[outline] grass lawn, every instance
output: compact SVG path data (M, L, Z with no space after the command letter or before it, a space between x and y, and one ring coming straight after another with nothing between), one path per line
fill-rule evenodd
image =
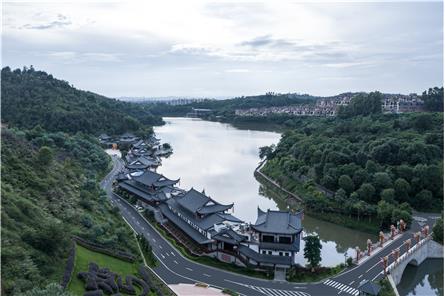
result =
M78 245L76 245L76 252L75 265L71 280L68 286L68 290L75 295L83 295L84 291L84 282L77 278L77 272L88 271L88 265L90 262L94 262L99 265L100 268L106 267L122 276L123 278L127 275L133 274L137 276L139 263L137 262L131 263L106 255L101 253L95 252ZM137 289L139 294L138 287Z

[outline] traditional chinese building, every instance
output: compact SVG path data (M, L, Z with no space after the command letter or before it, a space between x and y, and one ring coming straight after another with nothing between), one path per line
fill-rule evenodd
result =
M147 156L139 156L141 157L133 158L128 158L125 167L131 172L137 171L148 170L146 169L152 170L156 169L160 164L160 162L158 158Z
M164 176L152 171L146 170L146 171L127 174L127 178L118 182L118 188L130 194L135 197L140 201L153 205L157 205L162 201L166 200L179 191L173 186L179 182L179 180L170 180Z
M199 192L193 188L184 194L170 198L160 205L161 212L169 221L184 232L198 244L209 250L216 249L215 240L212 236L217 233L217 229L233 224L241 223L242 221L228 213L226 211L232 208L234 204L224 205L219 203L204 194L204 192Z

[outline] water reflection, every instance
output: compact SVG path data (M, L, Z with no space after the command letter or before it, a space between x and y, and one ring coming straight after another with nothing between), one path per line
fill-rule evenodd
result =
M443 287L444 281L444 271L443 266L444 262L443 259L428 259L419 266L417 267L409 265L406 268L403 274L401 283L397 286L400 296L410 296L419 295L424 296L435 295L444 296L444 291Z
M304 234L318 234L322 243L322 265L327 266L332 266L344 261L345 259L344 254L346 253L349 258L355 255L355 247L358 246L363 250L365 250L367 238L377 241L377 235L375 236L362 232L356 231L331 223L324 221L305 215L303 222ZM274 190L267 189L261 186L259 191L260 195L269 198L273 198L276 202L279 209L284 210L288 209L290 204L293 207L298 208L298 204L286 199L286 196ZM305 264L304 258L301 257L299 263ZM304 242L302 242L301 248L304 248Z
M234 214L247 222L254 222L256 218L258 205L263 209L286 209L287 203L277 196L261 187L253 174L255 168L258 164L258 147L273 144L279 142L280 134L275 132L258 131L237 129L230 125L187 118L163 118L168 123L161 127L156 127L155 131L162 141L172 144L174 152L170 158L163 160L163 165L157 170L170 178L181 178L180 186L186 189L193 187L199 190L205 189L205 193L223 203L230 203L235 202ZM315 219L306 215L303 224L306 233L318 233L322 242L322 265L329 266L335 265L345 261L344 252L353 257L355 247L359 246L363 249L368 238L377 239L367 234ZM299 258L301 264L306 264L302 254ZM305 247L303 241L301 248Z

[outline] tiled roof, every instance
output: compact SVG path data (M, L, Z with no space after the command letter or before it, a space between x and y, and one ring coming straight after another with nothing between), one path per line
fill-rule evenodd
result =
M302 231L301 218L302 212L293 213L286 211L273 211L269 210L265 212L258 208L258 217L256 221L252 226L254 229L260 232L264 232L282 234L296 234Z

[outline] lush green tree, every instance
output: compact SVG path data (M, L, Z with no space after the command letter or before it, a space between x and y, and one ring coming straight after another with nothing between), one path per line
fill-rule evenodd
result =
M372 202L374 201L375 189L373 185L369 183L363 183L357 191L359 198L363 200L368 202Z
M366 163L366 170L369 174L373 174L377 172L379 169L378 165L373 161L372 160L368 160Z
M409 227L412 221L412 215L407 211L401 209L397 207L394 207L392 213L391 218L391 222L393 225L397 225L397 222L401 220L401 219L405 221Z
M343 175L339 177L338 183L339 187L343 189L346 193L350 194L354 189L354 184L351 178L347 175Z
M418 130L423 131L430 130L432 126L433 122L432 117L430 114L419 114L421 115L417 115L414 119L414 125Z
M442 217L438 219L433 227L432 232L433 230L433 239L437 242L443 245L444 243L443 234L444 236L443 214L442 213Z
M322 245L321 245L319 237L314 235L309 235L304 238L305 241L304 254L305 259L308 261L312 269L313 272L314 268L318 266L321 261L321 253Z
M394 205L387 202L387 201L382 200L378 203L377 208L377 215L380 220L382 225L387 226L391 223L392 219L393 209L394 211Z
M346 191L343 189L341 188L337 190L335 194L335 200L338 202L342 202L346 200L347 196Z
M11 126L31 129L38 125L49 131L62 131L71 133L82 132L97 134L104 132L112 134L118 134L128 131L140 131L145 134L151 131L151 125L164 123L159 116L153 116L146 106L108 98L89 92L76 89L65 81L56 79L45 72L28 69L11 71L8 67L2 69L1 74L2 85L1 90L2 105L1 112L2 121L7 122Z
M259 148L259 155L260 159L262 159L266 158L266 159L271 156L274 150L274 145L270 145L272 146L264 146Z
M391 188L387 188L389 189L384 189L381 193L381 200L383 200L389 203L395 203L395 190Z
M398 178L394 183L394 191L396 199L400 202L407 201L409 200L409 194L411 190L410 184L404 179L402 178Z
M384 172L379 172L374 174L373 183L374 187L375 187L377 192L379 192L384 189L389 188L392 186L392 180L388 173Z
M362 216L366 209L366 203L363 201L359 200L353 204L353 208L357 215L357 220L360 220L361 215Z
M17 295L20 296L72 296L73 294L63 289L59 284L55 283L50 283L44 288L40 288L36 287L26 292Z
M49 165L52 162L53 158L53 152L51 148L46 146L44 146L40 148L37 156L39 163L40 163L45 166Z
M432 207L433 201L433 197L431 191L425 189L416 194L416 195L412 204L416 207L422 209L429 209Z
M361 185L367 181L369 177L367 171L361 168L355 170L352 180L353 180L355 187L355 188L359 188Z
M424 102L424 106L426 110L430 111L443 112L444 108L444 89L443 87L439 88L437 87L433 87L435 88L429 88L428 91L424 91L421 97Z

